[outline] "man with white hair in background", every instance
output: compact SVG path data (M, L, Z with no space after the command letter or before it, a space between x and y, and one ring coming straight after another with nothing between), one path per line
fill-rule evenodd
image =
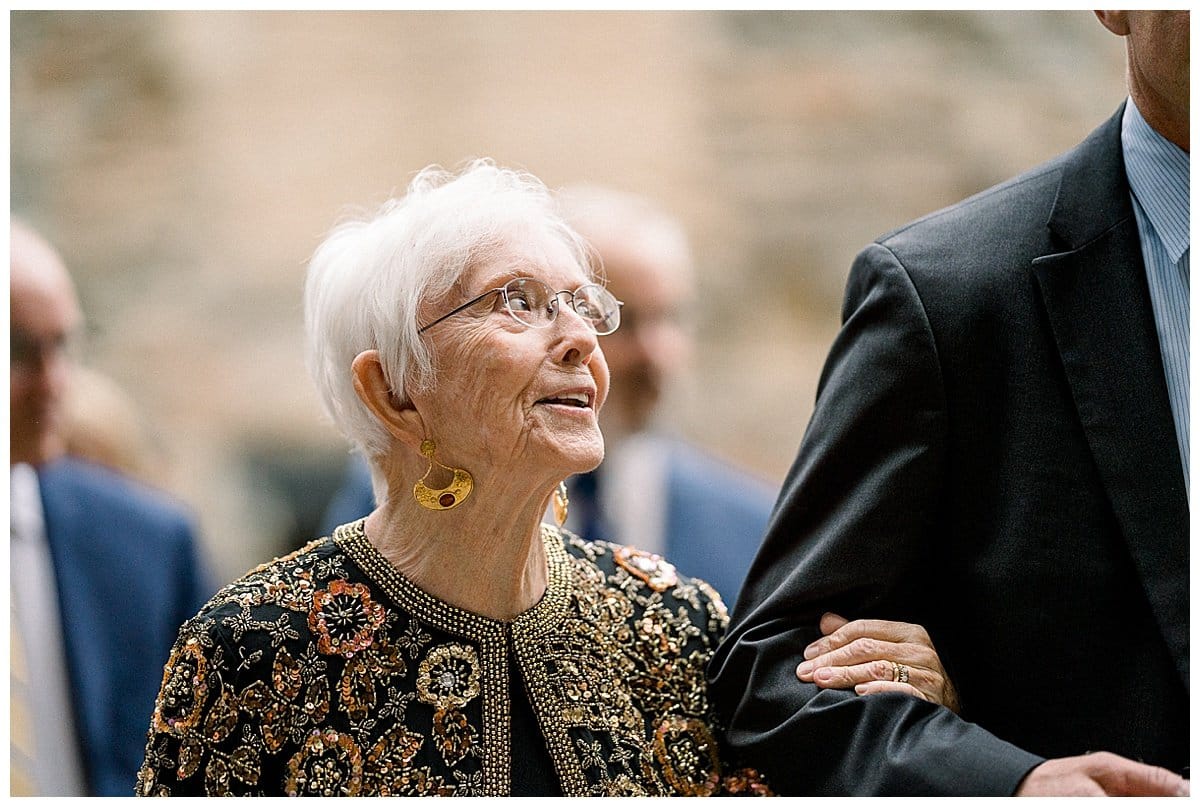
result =
M32 229L13 220L10 237L10 530L10 795L131 795L144 752L146 715L150 713L177 628L211 595L200 564L192 522L182 509L158 493L105 468L67 457L64 405L73 370L69 347L76 338L83 319L73 283L55 250Z
M646 198L601 187L575 186L559 193L563 216L594 248L609 288L623 303L622 328L602 345L614 382L600 419L606 439L606 459L596 471L570 480L573 524L584 536L631 544L668 557L686 573L710 582L732 607L767 523L775 492L766 483L730 465L675 434L662 406L671 388L683 378L693 346L692 317L696 307L697 284L690 246L681 224Z

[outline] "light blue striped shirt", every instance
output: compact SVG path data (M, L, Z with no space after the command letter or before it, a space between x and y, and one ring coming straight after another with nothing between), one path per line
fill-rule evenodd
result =
M1190 155L1165 138L1148 125L1130 97L1126 105L1122 123L1122 147L1141 244L1186 487L1189 491L1189 343Z

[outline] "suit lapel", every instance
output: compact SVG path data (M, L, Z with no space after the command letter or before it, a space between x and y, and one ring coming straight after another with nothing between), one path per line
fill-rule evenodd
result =
M1188 680L1188 506L1147 282L1120 149L1120 110L1066 161L1050 228L1066 249L1034 261L1033 269L1080 421L1115 516L1161 630L1185 684Z

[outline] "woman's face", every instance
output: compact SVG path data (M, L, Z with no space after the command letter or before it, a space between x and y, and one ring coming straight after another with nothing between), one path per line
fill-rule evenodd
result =
M504 473L520 469L545 471L548 481L592 469L603 459L604 447L597 416L609 389L608 369L595 332L568 304L568 295L561 295L558 316L547 328L531 328L518 323L505 309L502 295L494 294L441 322L424 334L434 355L435 379L429 390L412 395L429 437L437 442L439 462L465 468L477 476L489 468ZM495 261L469 269L450 298L426 305L422 322L429 322L466 301L519 276L542 280L551 290L573 290L591 281L563 244L547 237L516 239Z

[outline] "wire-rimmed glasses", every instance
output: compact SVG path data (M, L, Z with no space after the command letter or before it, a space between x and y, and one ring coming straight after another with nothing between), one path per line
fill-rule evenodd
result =
M420 328L417 333L422 333L448 318L497 293L502 296L504 308L511 317L522 325L535 328L546 328L556 320L559 310L560 295L569 295L569 305L599 335L612 334L620 324L621 303L605 288L596 284L586 284L574 290L553 290L540 280L528 277L513 278L501 287L485 292Z

